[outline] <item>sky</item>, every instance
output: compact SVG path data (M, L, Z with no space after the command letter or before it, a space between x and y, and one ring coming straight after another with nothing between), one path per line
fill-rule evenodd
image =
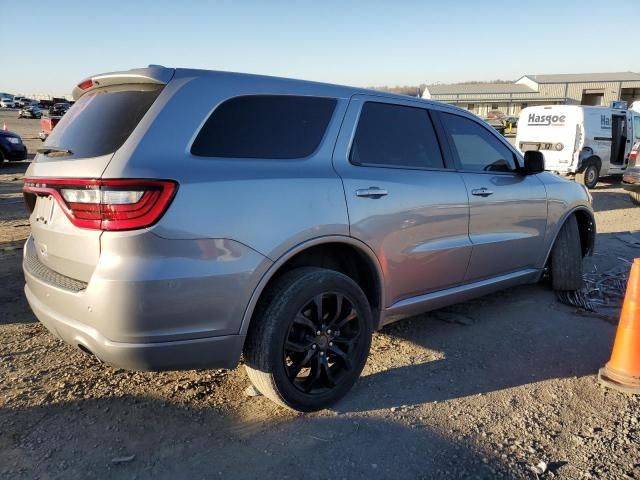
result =
M159 64L167 66L236 71L314 80L357 86L410 85L496 79L515 80L525 74L640 71L640 59L637 55L635 25L627 26L636 16L640 0L592 1L474 1L470 0L430 1L351 1L347 0L297 1L112 0L105 2L86 0L0 0L1 11L16 21L2 22L0 33L4 56L0 71L0 91L18 94L69 94L76 83L93 74Z

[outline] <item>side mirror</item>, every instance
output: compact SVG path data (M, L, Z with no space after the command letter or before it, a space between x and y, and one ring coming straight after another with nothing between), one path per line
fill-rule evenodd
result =
M523 173L527 175L536 174L545 171L544 156L540 151L529 150L524 153L524 162Z

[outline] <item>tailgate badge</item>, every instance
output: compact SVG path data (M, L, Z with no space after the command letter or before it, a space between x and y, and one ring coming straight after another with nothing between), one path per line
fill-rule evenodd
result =
M48 253L47 252L47 248L46 244L40 243L39 246L39 250L40 254L44 257L47 257Z

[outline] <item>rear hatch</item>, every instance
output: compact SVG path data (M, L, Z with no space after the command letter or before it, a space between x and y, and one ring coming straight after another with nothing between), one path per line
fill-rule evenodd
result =
M578 110L572 107L560 106L544 106L539 107L530 107L523 110L520 115L517 128L516 147L523 153L528 150L537 150L542 152L545 157L545 170L564 172L568 171L572 163L576 144L580 137L581 131L578 119Z
M104 213L103 199L107 197L116 206L110 205L112 217L123 216L122 211L117 209L130 208L127 203L149 198L145 192L127 192L127 184L103 186L100 179L116 151L127 141L173 74L173 70L151 68L126 72L100 75L84 81L73 91L77 101L54 128L26 173L24 192L26 204L30 210L31 240L27 243L25 264L35 266L39 269L49 269L63 276L83 282L88 282L99 258L101 233L110 226L100 218ZM162 189L161 185L149 185L148 190Z

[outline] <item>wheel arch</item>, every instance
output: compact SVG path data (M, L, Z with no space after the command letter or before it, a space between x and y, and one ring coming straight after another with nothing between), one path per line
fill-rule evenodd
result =
M597 155L592 154L586 158L585 159L582 164L582 172L586 169L589 164L594 163L597 165L599 173L602 169L602 162L601 158Z
M568 211L557 224L558 225L546 253L543 266L547 265L554 245L561 229L570 216L575 215L577 220L580 236L582 255L584 257L592 254L595 246L596 228L595 218L590 210L582 206L580 206Z
M364 243L351 237L341 236L326 236L304 242L292 248L275 261L263 276L252 294L243 316L240 331L240 335L246 335L251 323L254 319L260 299L270 286L279 276L295 267L304 266L317 266L334 270L345 274L354 280L363 290L371 305L374 327L379 328L381 313L384 307L384 292L383 273L375 253ZM344 255L348 253L355 253L355 255Z

